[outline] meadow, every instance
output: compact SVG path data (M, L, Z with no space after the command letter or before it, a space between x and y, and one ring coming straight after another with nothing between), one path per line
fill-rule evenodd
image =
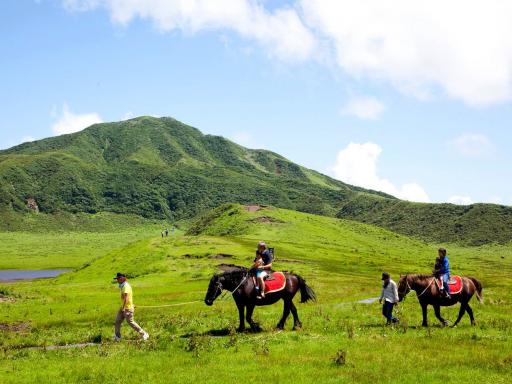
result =
M365 224L274 208L250 212L240 205L227 205L207 214L190 227L188 233L178 232L163 240L153 225L124 231L90 233L60 232L39 235L20 232L0 232L0 267L25 268L68 267L76 269L55 279L0 284L0 383L50 382L55 383L87 382L109 383L118 381L156 383L228 383L242 380L305 383L458 383L462 381L485 383L509 383L512 372L512 245L489 245L474 247L428 243ZM297 304L303 330L292 331L292 320L288 320L285 331L277 332L275 327L281 315L283 305L257 308L254 317L264 329L259 333L236 333L237 310L229 294L209 308L203 302L209 280L222 263L249 266L258 240L263 240L276 249L275 269L293 271L303 276L319 297L317 303ZM400 273L412 272L427 273L431 271L437 248L442 245L448 248L454 273L478 277L484 286L484 305L471 300L478 326L471 327L466 316L457 328L442 328L429 309L429 328L421 328L421 310L413 293L397 308L400 325L385 327L379 303L357 303L362 299L378 297L381 285L380 274L386 269L397 281ZM137 321L152 335L149 341L141 343L127 326L123 327L124 340L118 344L112 341L114 317L119 306L118 289L111 279L117 271L126 272L134 289ZM43 347L87 342L98 343L84 348L51 350ZM442 309L443 316L454 322L459 307Z

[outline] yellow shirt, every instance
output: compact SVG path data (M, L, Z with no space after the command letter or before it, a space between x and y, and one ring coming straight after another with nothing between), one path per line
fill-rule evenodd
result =
M124 303L124 299L123 295L127 293L127 298L125 307L122 309L132 311L134 310L133 299L133 295L132 288L128 282L124 282L120 287L121 291L121 299Z

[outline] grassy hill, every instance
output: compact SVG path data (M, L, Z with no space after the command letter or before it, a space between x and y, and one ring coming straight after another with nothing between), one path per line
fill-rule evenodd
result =
M342 218L355 220L380 226L403 234L420 238L429 241L465 243L471 245L478 245L495 242L500 243L509 243L512 239L512 207L492 204L476 204L465 206L450 204L434 204L418 203L367 196L363 197L357 197L345 203L336 216Z
M0 231L19 227L19 216L10 214L28 212L28 201L42 213L51 215L63 212L93 215L102 212L137 215L142 217L173 220L192 217L225 203L262 204L329 216L336 216L375 224L405 234L428 240L481 244L495 242L506 243L512 240L512 207L490 205L461 206L409 203L382 193L351 186L295 164L273 152L247 149L221 137L203 134L198 130L170 118L139 117L135 119L114 123L98 124L75 134L59 136L21 145L0 152L0 227Z
M129 233L99 254L99 247L87 266L53 280L0 285L0 347L0 382L8 384L38 382L66 383L75 382L116 382L121 375L135 382L161 383L172 382L230 383L241 380L261 381L262 374L276 382L309 383L313 379L320 383L458 383L465 381L488 383L507 383L512 373L512 319L512 247L495 245L468 248L452 245L448 249L455 273L476 276L484 285L485 305L472 304L478 324L473 328L466 317L456 329L440 328L430 309L430 328L421 329L421 310L413 294L397 308L401 323L395 327L384 327L379 304L364 304L357 301L380 295L380 271L387 270L397 279L400 272L430 272L437 246L367 224L269 207L254 211L232 203L205 214L191 226L187 235L180 234L167 238L152 236L131 242ZM222 263L250 265L256 243L263 239L276 249L275 268L300 273L317 293L318 303L297 306L303 325L302 331L292 332L290 319L284 332L273 331L282 311L281 305L255 309L255 317L264 329L263 333L236 334L237 312L231 298L216 301L212 308L202 302L210 278ZM137 321L152 334L148 343L139 343L125 324L123 329L124 341L118 344L111 341L114 317L119 304L119 291L110 279L119 270L126 271L134 288ZM32 350L25 347L57 345L95 341L99 346L60 350ZM58 241L51 247L41 249L40 259L48 262L62 258ZM6 262L19 259L18 248L6 246L0 241L0 252ZM444 316L453 321L459 308L442 309ZM17 244L20 248L27 238L19 236ZM25 266L40 262L34 256ZM333 361L341 354L345 360Z
M350 186L295 164L276 154L265 150L249 150L218 136L204 135L196 129L169 118L142 117L127 121L95 125L81 132L28 143L0 152L0 207L22 211L26 209L28 199L34 198L41 212L50 213L61 211L95 213L101 211L137 214L145 217L172 218L190 217L226 202L255 203L268 204L334 216L341 201L355 194L366 193L382 194Z

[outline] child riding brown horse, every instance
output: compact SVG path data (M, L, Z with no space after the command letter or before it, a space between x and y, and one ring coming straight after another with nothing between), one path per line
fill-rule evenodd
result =
M302 327L293 300L296 293L300 290L301 296L301 304L311 300L315 301L316 297L314 291L308 286L303 278L298 275L283 271L286 283L283 289L273 293L269 293L262 299L257 299L255 293L254 281L250 277L248 268L233 266L232 270L224 272L220 274L215 274L211 279L205 299L205 303L210 307L216 298L222 293L222 290L228 290L232 294L239 311L239 332L245 330L245 324L244 315L252 330L259 330L259 326L252 320L252 316L255 306L260 306L271 305L282 299L284 302L283 314L281 319L277 325L277 329L283 329L287 318L291 312L294 318L294 329Z
M457 326L465 312L467 312L473 326L475 323L472 309L469 305L469 302L475 293L478 300L482 303L482 285L477 279L470 277L462 277L462 288L460 292L456 294L452 294L450 298L444 297L435 281L435 277L431 275L411 274L406 274L400 278L398 289L399 301L404 300L405 296L413 289L416 293L420 304L422 308L423 318L422 326L428 326L427 319L427 309L428 305L432 305L435 311L435 315L444 326L448 325L448 321L441 317L440 306L451 306L460 301L461 305L458 316L453 326Z

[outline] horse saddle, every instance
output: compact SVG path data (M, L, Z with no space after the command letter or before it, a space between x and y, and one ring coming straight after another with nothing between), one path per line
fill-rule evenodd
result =
M450 281L449 279L448 285L450 292L450 294L457 294L461 292L462 288L462 279L460 276L454 275L455 276L451 276ZM436 278L436 282L439 288L443 287L443 282L441 278Z
M286 279L284 273L280 272L273 272L265 281L265 294L271 293L283 290L285 287L286 283Z

